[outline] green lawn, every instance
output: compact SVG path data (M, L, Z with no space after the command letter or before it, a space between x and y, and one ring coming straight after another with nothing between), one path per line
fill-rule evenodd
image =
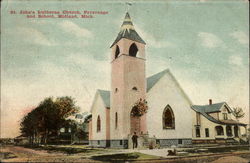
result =
M107 149L97 148L91 148L86 146L80 145L48 145L46 146L42 145L44 146L39 146L27 147L30 148L37 150L46 150L50 152L62 152L68 154L85 153L102 153L106 151L107 151Z
M101 161L108 161L112 162L123 161L127 161L144 160L157 159L161 159L162 157L155 156L144 154L138 152L134 152L132 153L128 153L114 154L104 155L96 156L92 156L91 159Z

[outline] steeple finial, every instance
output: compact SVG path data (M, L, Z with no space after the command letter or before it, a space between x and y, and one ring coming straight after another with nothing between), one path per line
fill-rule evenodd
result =
M132 6L132 3L126 2L126 12L130 11L129 10L129 6Z

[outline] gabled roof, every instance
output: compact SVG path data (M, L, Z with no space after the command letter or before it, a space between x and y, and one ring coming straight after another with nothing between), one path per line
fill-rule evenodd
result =
M169 69L166 69L162 71L147 78L147 92L149 92L152 87L166 74L167 74L171 77L173 81L179 89L181 93L190 104L191 106L192 104L192 102L191 101L180 85L176 79L172 74Z
M100 95L103 100L104 103L106 107L110 108L110 91L105 90L101 90L100 89L96 90L98 91Z
M124 19L122 26L121 24L120 32L119 32L117 37L113 43L110 47L114 46L117 42L123 38L124 38L138 42L143 44L147 44L145 42L139 35L135 30L131 19L129 13L127 12Z
M217 103L209 105L193 105L192 107L196 109L196 110L200 110L205 112L208 113L216 112L220 112L220 110L224 104L227 104L224 102L219 102L221 103Z
M194 105L190 107L195 111L199 113L209 120L215 123L220 124L231 124L246 125L244 124L234 120L218 120L209 115L209 113L216 112L220 112L220 108L221 109L223 105L226 105L228 108L230 112L230 109L227 104L226 102L219 102L221 103L217 103L209 105Z
M168 72L170 71L167 69L166 69L162 71L147 78L147 93L159 80L160 78L161 80L161 76L162 77Z

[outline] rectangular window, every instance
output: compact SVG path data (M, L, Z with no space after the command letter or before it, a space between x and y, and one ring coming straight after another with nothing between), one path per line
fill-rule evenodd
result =
M205 128L205 133L206 137L209 137L209 129L207 128Z
M228 119L227 114L228 113L223 113L223 119L226 120Z
M197 125L200 125L200 114L198 113L196 113L197 123Z
M123 145L123 141L121 139L120 141L120 145Z
M100 140L97 141L98 145L100 145Z
M200 128L196 128L196 137L200 137Z
M178 139L178 144L182 144L182 139Z

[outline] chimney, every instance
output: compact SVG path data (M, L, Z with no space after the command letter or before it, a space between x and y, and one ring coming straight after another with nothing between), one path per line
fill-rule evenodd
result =
M212 99L209 99L209 105L212 105Z

